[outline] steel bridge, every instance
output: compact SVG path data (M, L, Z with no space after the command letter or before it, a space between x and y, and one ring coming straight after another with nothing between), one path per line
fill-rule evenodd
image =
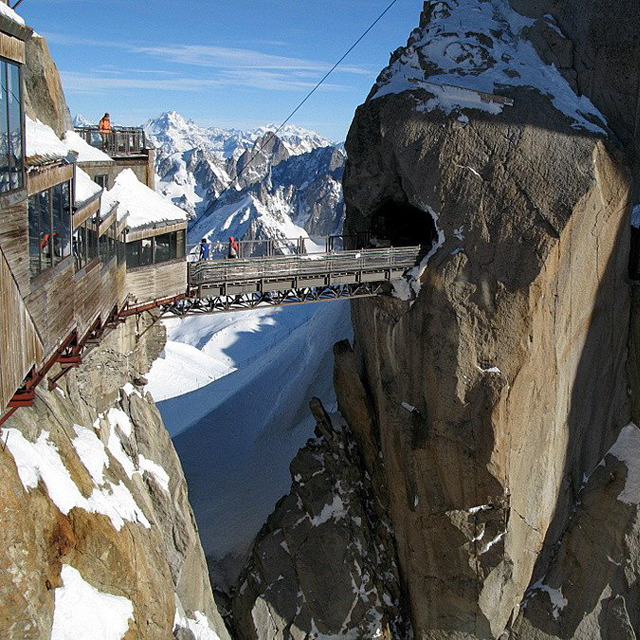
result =
M188 263L188 285L186 294L167 299L131 305L120 315L127 316L155 308L160 309L163 316L183 316L245 310L266 307L378 296L386 292L385 284L401 278L406 271L416 265L420 256L421 246L348 250L302 255L282 255L220 260L199 260Z

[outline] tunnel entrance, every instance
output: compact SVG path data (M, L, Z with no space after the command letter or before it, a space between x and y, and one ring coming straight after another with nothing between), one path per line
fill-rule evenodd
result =
M377 238L387 240L394 247L416 246L420 245L423 252L429 251L437 237L437 231L434 220L430 214L410 204L406 201L387 200L374 212L371 218L371 234Z

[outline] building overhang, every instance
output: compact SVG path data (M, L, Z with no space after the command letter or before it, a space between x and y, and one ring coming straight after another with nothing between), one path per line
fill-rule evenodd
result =
M153 226L137 227L129 230L126 237L126 242L132 242L176 231L185 230L187 225L186 221L168 221L155 223Z
M44 191L56 185L72 180L73 176L73 165L68 163L64 160L50 160L45 164L30 164L27 173L27 187L28 195L31 196Z

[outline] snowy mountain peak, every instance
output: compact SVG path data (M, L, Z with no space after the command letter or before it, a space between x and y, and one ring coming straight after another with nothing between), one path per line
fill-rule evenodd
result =
M73 119L73 123L74 127L93 126L95 123L82 114L76 114Z
M494 114L500 114L518 86L531 88L549 97L555 108L573 121L573 127L603 133L607 122L586 96L578 96L557 68L542 61L529 37L536 20L524 17L512 8L507 0L450 0L446 3L430 1L425 4L419 28L413 31L406 46L395 51L388 66L380 75L368 99L406 91L421 91L433 97L417 101L417 111L441 110L446 113L468 109L482 110ZM554 29L561 39L566 39L556 24L550 23L545 27ZM545 15L541 20L549 21Z

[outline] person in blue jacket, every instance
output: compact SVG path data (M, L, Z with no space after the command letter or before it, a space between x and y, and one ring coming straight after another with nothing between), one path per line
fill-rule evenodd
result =
M207 238L202 238L200 246L200 251L199 260L209 260L210 256L210 246L206 239Z

